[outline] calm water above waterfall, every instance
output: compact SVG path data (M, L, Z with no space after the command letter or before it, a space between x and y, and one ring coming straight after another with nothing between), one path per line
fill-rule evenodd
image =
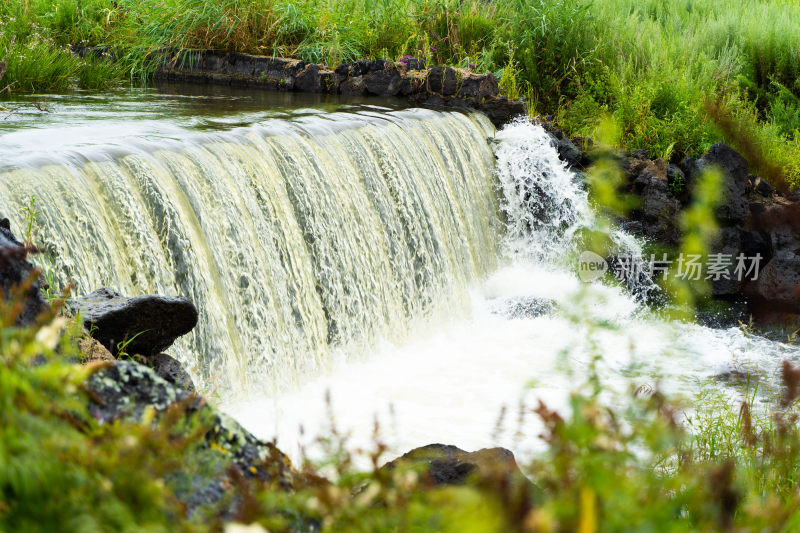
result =
M21 226L19 210L34 193L42 213L37 238L61 283L71 282L79 295L105 285L127 294L154 293L189 296L201 310L199 327L170 350L185 363L202 389L258 436L274 438L290 453L327 427L326 390L338 425L353 432L356 443L368 442L377 417L385 441L397 452L432 442L448 442L467 449L499 444L523 454L521 434L536 435L534 423L517 415L519 402L543 398L558 407L597 355L600 374L622 392L633 386L658 384L672 391L693 392L706 377L755 363L769 375L783 358L800 356L797 348L745 335L738 329L720 330L667 321L639 304L621 288L579 282L570 260L580 247L576 234L593 223L593 211L580 183L563 168L542 130L529 124L512 124L498 133L482 115L383 107L350 101L296 100L284 94L150 92L42 98L50 114L26 105L0 122L0 212ZM611 238L622 248L635 251L638 245L629 235L616 231ZM498 416L505 405L507 414L498 431Z

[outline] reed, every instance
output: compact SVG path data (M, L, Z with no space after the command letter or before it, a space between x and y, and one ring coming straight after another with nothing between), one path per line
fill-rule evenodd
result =
M359 59L398 59L409 54L436 64L467 66L506 78L504 88L529 99L533 113L555 114L569 134L592 135L606 114L619 123L622 143L629 148L647 148L654 154L697 155L724 137L704 111L704 101L723 100L730 112L750 119L795 186L800 183L800 118L800 6L794 0L747 0L744 4L730 0L608 0L600 3L583 0L336 0L8 0L0 8L0 52L14 34L21 50L34 47L27 60L6 75L17 91L61 90L77 80L94 89L120 80L124 73L136 81L146 79L150 65L142 58L161 47L210 48L288 57L331 64ZM67 43L95 45L108 44L135 50L118 69L84 67L60 51Z

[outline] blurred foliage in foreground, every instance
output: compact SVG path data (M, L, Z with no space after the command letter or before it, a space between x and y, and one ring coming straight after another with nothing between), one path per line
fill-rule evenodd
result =
M607 0L597 3L587 0L341 0L334 2L306 0L7 0L0 4L0 57L9 50L8 71L0 86L4 93L58 91L76 85L96 90L127 77L142 80L148 69L146 54L164 47L207 48L296 58L330 64L373 58L398 60L407 55L423 58L428 64L445 64L495 72L501 79L501 88L509 97L527 96L532 113L553 114L569 135L592 135L603 115L610 114L619 125L622 144L628 148L643 148L664 159L704 153L714 142L726 139L704 112L704 101L715 100L737 119L752 126L759 142L797 187L800 177L800 7L795 0ZM69 54L67 45L112 45L128 51L120 63L86 62Z
M124 423L98 424L88 414L84 379L103 364L83 366L67 362L75 354L75 329L63 317L45 316L39 325L24 329L12 327L14 304L5 304L0 350L0 531L200 531L237 530L229 522L256 523L270 531L295 531L299 524L313 524L326 531L581 531L796 531L800 526L797 474L800 463L800 428L796 406L800 391L800 370L787 363L783 367L783 393L764 409L750 388L743 389L740 401L721 392L701 394L691 406L672 402L657 391L638 389L612 408L603 399L603 387L595 373L570 397L568 412L558 413L541 404L529 410L543 422L546 450L523 469L537 489L521 493L505 471L480 476L473 485L434 487L423 472L381 469L385 448L376 440L375 449L367 454L375 468L366 472L356 470L345 439L334 431L323 439L330 453L324 464L335 472L331 483L320 478L314 465L304 463L294 492L286 493L256 479L239 483L237 512L230 516L230 507L204 510L189 517L176 494L182 473L197 474L201 468L189 458L198 457L203 424L178 406L141 424Z

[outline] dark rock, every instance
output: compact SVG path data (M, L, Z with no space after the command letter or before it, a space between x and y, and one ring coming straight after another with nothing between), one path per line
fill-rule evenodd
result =
M100 422L112 422L118 420L141 421L146 408L153 408L158 414L182 403L188 414L202 412L210 417L208 422L209 430L206 436L206 441L217 445L229 453L235 464L241 467L244 473L257 463L274 455L277 450L272 444L261 442L228 416L215 411L201 398L164 380L151 369L135 362L119 360L92 374L87 381L87 387L90 392L89 413ZM288 480L291 484L291 472L287 470Z
M800 313L800 203L775 207L760 215L755 223L768 233L768 240L772 258L767 262L762 259L758 279L750 281L745 288L746 294L754 300L757 305L766 306L772 309L795 313Z
M266 82L272 84L275 88L280 89L290 90L294 88L297 74L306 66L302 61L277 58L262 57L258 57L254 60L253 67L253 74L255 78L261 82Z
M340 83L339 88L341 94L346 95L362 95L366 93L367 88L362 76L348 77L346 80Z
M476 479L503 477L524 487L533 487L519 469L512 452L503 448L482 449L475 452L467 452L451 445L431 444L413 450L383 466L389 471L399 468L409 468L423 472L432 485L461 485Z
M254 57L246 54L233 54L233 62L234 72L241 75L252 76L254 72Z
M428 70L427 83L427 87L428 91L446 96L452 96L456 94L459 84L460 73L451 67L434 67Z
M696 182L700 175L701 171L700 166L699 168L697 158L691 157L686 157L680 162L679 166L685 175L687 190L693 190Z
M118 344L128 342L125 350L129 355L137 354L147 356L154 355L171 346L175 339L189 332L196 325L198 318L197 310L190 300L183 298L175 298L152 295L125 297L105 287L68 303L75 312L80 312L85 326L92 336L109 349L114 355L118 355Z
M572 168L582 169L584 168L583 161L584 155L568 138L563 137L557 141L556 148L561 159L566 162L569 168L574 169Z
M403 96L410 96L418 94L423 91L425 84L425 80L423 76L415 75L411 73L406 73L402 78L400 82L399 92L398 93Z
M363 82L368 92L375 95L386 96L394 96L400 91L401 85L401 77L394 65L388 64L383 70L374 70L363 76Z
M319 64L307 64L296 76L294 86L295 89L303 92L317 93L330 92L336 92L335 80L333 71L323 69Z
M759 254L762 259L764 265L773 257L773 253L769 236L757 231L740 231L741 244L740 251L746 257L754 257Z
M491 122L497 127L509 121L516 116L527 115L527 107L524 101L518 100L513 101L509 100L505 97L496 97L480 103L476 108L488 116Z
M86 383L89 396L89 414L102 423L109 423L119 420L140 422L146 409L153 409L158 416L169 408L181 409L185 417L197 417L207 430L198 448L182 460L188 464L208 460L209 453L215 458L216 468L204 468L208 472L202 476L193 471L177 471L165 476L168 481L176 481L176 494L192 514L200 506L220 504L224 497L236 502L230 493L235 478L255 478L275 483L276 487L288 491L293 489L295 473L288 458L272 444L261 442L228 416L217 412L202 399L162 379L152 369L131 361L116 361L93 373Z
M147 407L151 407L161 413L171 406L189 399L190 393L173 385L157 375L152 369L134 362L120 360L111 364L106 368L93 374L86 383L92 394L92 400L89 405L89 411L93 418L103 423L123 419L139 421Z
M769 197L774 193L775 189L760 177L756 177L753 181L753 189L758 193L765 197Z
M370 72L384 70L394 66L393 61L379 59L377 60L370 61L366 63L367 68L367 72Z
M369 71L367 62L364 60L359 60L349 65L349 76L361 76L368 73Z
M193 394L196 390L191 377L179 362L171 356L165 353L160 353L146 358L145 357L146 365L155 371L157 375L172 384Z
M472 99L476 101L480 101L498 96L499 94L499 83L496 77L490 73L486 75L480 75L469 72L462 72L460 82L456 96L463 99Z
M628 182L634 181L635 179L650 162L650 160L645 150L637 150L629 157L620 159L618 164Z
M684 173L677 165L669 164L666 169L668 186L674 194L683 194L686 190L686 178Z
M709 270L705 277L712 276L709 280L713 297L728 297L739 293L741 283L735 271L737 264L737 258L742 249L742 232L737 228L721 228L710 247L712 255L709 259L710 263L720 266L718 271L725 274L713 275ZM725 261L714 261L714 254L722 254L717 256L718 259L725 259Z
M748 179L748 162L739 154L725 143L717 143L710 148L708 152L696 162L696 166L700 171L717 166L723 173L724 177L721 187L721 194L715 213L719 221L723 224L732 226L742 223L749 214L749 207L745 196Z
M27 252L23 244L16 240L10 229L10 221L4 217L0 222L0 282L3 298L7 300L12 297L16 289L26 282L32 282L30 287L23 294L23 306L15 321L18 326L26 326L35 323L38 316L49 308L40 291L39 276L34 266L27 259Z
M751 213L756 214L762 213L766 211L766 208L764 204L760 202L751 202L753 203L749 203L749 209Z
M681 205L671 192L668 185L666 163L659 159L654 161L650 161L639 174L634 183L634 191L641 196L641 217L646 235L670 244L676 244L679 240L680 235L677 226L677 215Z
M229 73L233 71L230 59L230 54L222 52L207 52L205 56L204 68L207 70L220 73Z

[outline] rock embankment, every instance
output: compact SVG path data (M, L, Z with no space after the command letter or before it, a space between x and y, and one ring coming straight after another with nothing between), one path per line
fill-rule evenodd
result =
M397 62L384 60L358 61L333 67L298 60L210 50L165 51L159 55L160 65L154 73L155 81L174 81L201 84L212 84L311 93L338 94L348 96L376 96L406 98L413 105L439 108L472 109L485 113L497 127L515 116L528 113L523 100L510 100L500 95L499 80L492 74L477 74L468 69L438 66L428 67L418 58L406 58ZM101 48L73 47L75 53L82 56L113 54L112 50Z
M669 248L676 249L684 237L681 222L682 211L692 204L697 181L706 169L718 169L722 175L714 217L718 228L715 239L710 245L709 253L730 261L723 275L709 280L713 298L733 302L744 302L753 316L766 322L796 324L800 323L800 193L778 190L761 177L751 173L748 161L731 147L723 143L716 143L700 158L687 157L677 161L667 162L660 158L651 158L646 150L637 150L613 154L624 177L620 193L638 197L638 206L619 222L625 229ZM600 152L593 149L591 139L567 139L561 130L551 123L543 123L544 127L552 134L554 146L568 166L577 171L584 171ZM739 256L749 259L744 267L750 274L741 279L735 272ZM758 265L753 265L749 258L758 258Z

